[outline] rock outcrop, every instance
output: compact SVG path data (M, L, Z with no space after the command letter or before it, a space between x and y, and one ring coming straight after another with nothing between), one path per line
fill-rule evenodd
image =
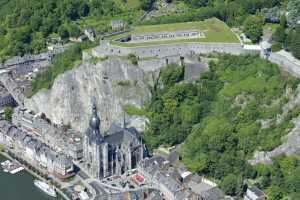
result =
M182 64L179 56L164 58L154 58L150 60L140 60L137 65L133 65L125 58L114 56L103 61L103 58L97 57L84 53L83 59L83 63L74 69L67 72L59 76L50 90L43 90L39 92L30 99L25 99L25 107L39 113L45 113L47 117L55 123L62 123L66 125L70 124L72 128L82 132L87 128L89 116L91 112L92 103L94 100L98 108L98 113L101 118L101 128L106 131L113 122L121 124L124 122L124 115L123 106L129 104L137 107L141 107L151 98L151 90L158 78L160 69L166 65L166 59L171 63ZM202 72L208 70L208 63L205 59L201 61L194 56L186 56L186 69L191 72L184 77L188 80L192 80ZM141 116L126 116L126 125L135 127L140 131L144 130L148 119Z
M140 68L131 64L127 61L123 59L114 57L95 64L86 61L78 67L59 76L56 80L51 90L43 90L24 102L26 107L38 113L43 112L55 123L60 123L69 124L79 131L83 132L87 127L93 101L97 104L99 115L101 118L101 128L105 130L114 122L122 123L124 117L123 105L128 104L140 107L151 97L150 89L154 83L154 79L159 75L155 71L146 73Z
M254 153L254 157L248 162L253 165L260 163L268 164L272 162L272 158L281 154L290 155L300 151L300 116L299 116L293 120L294 127L283 139L284 142L282 144L271 151L257 151ZM294 109L298 106L300 105L300 85L298 85L295 96L291 97L290 101L285 104L282 108L282 114L277 116L276 123L278 124L282 122L282 121L290 111ZM291 91L286 91L287 95L291 95L290 94Z
M285 138L285 142L271 151L259 151L255 152L253 159L249 160L250 164L254 165L259 163L268 164L272 162L272 158L277 156L281 154L290 155L297 153L300 149L300 117L299 117L294 120L295 127L289 132L289 133Z

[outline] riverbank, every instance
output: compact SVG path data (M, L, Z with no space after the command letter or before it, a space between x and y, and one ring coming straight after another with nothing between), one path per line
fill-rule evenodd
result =
M43 177L33 171L29 169L26 165L22 164L22 165L28 174L32 175L31 176L36 178L45 182L48 182L48 180L47 180ZM69 200L71 199L67 197L66 194L65 194L58 188L54 185L56 190L59 195L59 197L55 199L60 200ZM2 156L2 157L10 160L15 161L21 164L19 161L12 157L8 154L4 152L1 152L0 150L0 156ZM0 195L1 197L1 193L0 191ZM54 198L49 198L52 199Z

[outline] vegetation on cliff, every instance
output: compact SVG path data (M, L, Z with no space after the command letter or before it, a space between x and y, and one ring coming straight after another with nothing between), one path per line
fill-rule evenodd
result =
M27 94L26 93L27 97L30 97L42 89L50 89L52 86L56 77L59 75L64 73L64 72L72 69L81 62L82 55L82 51L85 49L93 47L96 44L89 42L85 42L83 43L79 43L73 44L64 52L55 56L50 67L46 69L46 70L39 73L32 79L31 83L31 87Z
M205 174L220 181L223 188L228 194L237 195L241 190L241 183L244 178L256 178L257 170L251 167L247 162L255 150L270 150L281 144L281 139L293 126L291 119L297 116L300 112L299 106L284 116L282 121L277 121L277 117L282 114L282 107L293 93L298 85L299 81L285 73L281 72L277 66L255 56L242 56L220 55L217 62L210 62L210 71L203 74L196 83L183 81L184 70L177 66L169 66L162 70L160 79L153 92L153 96L146 108L147 113L150 118L150 123L148 129L144 135L146 141L150 147L154 148L161 144L175 145L183 142L181 153L183 161L192 171ZM269 121L268 126L262 128L261 121ZM227 184L235 184L234 190Z

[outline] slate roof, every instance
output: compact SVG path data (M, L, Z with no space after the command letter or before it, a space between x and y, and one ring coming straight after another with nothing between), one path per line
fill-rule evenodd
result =
M134 133L132 129L125 129L119 128L119 129L115 127L113 129L118 132L112 132L104 137L104 141L108 143L108 144L112 146L116 146L121 144L125 142L129 143L133 143L137 142L138 139L139 141L139 136L138 138L135 131Z
M260 189L255 186L252 187L248 189L253 192L253 194L254 192L256 196L260 197L265 196L264 192L260 190Z
M0 123L0 127L1 131L5 134L8 132L12 125L10 125L12 124L4 120L1 120Z

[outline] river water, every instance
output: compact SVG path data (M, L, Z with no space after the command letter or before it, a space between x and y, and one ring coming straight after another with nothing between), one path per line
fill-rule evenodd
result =
M62 198L52 198L48 196L41 191L36 187L34 186L33 181L35 178L30 174L24 170L23 171L13 175L14 174L7 173L3 171L0 166L0 200L62 200ZM0 162L7 160L6 158L1 155L0 156Z

